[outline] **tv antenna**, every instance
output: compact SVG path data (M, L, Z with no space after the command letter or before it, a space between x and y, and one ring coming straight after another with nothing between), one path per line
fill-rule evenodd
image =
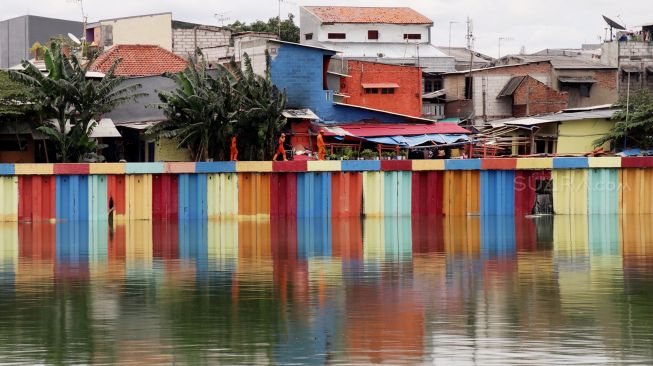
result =
M87 16L85 10L84 4L84 0L66 0L71 3L75 3L79 4L80 10L82 17L82 24L83 28L82 33L81 40L85 40L86 29L87 21ZM81 44L81 42L78 43Z
M603 14L603 19L605 20L609 27L610 37L609 37L611 42L614 38L614 34L613 31L614 29L621 30L626 30L626 28L620 24L611 19L604 15Z
M231 17L225 16L231 11L226 11L228 12L216 13L215 12L214 16L219 23L221 23L221 26L224 27L224 22L231 19L229 18Z
M499 37L498 40L498 57L500 60L501 56L501 46L502 42L507 41L511 41L515 39L511 37Z

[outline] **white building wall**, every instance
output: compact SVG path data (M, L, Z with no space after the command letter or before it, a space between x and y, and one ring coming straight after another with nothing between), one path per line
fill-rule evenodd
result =
M112 45L133 45L137 44L146 45L156 45L172 52L172 13L166 13L164 14L150 15L125 18L114 20L101 21L103 27L110 26L112 30Z
M332 25L322 25L319 30L318 35L318 42L346 43L350 42L361 43L365 42L374 43L405 43L404 34L420 34L422 39L411 42L429 43L429 26L419 25L372 24L334 24ZM328 33L346 33L346 39L328 39ZM368 31L374 30L379 32L379 40L368 40Z
M300 14L299 18L300 24L300 44L304 44L314 46L319 46L318 35L320 30L320 26L321 22L312 14L302 7L300 7ZM314 34L312 40L307 40L305 35L310 33Z

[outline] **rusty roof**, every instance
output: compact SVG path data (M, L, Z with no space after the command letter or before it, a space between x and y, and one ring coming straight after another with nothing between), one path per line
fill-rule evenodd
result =
M358 7L336 6L306 6L303 8L313 14L324 23L365 23L388 24L415 24L432 25L433 21L425 16L408 7Z
M523 82L525 80L529 77L527 76L517 76L511 78L500 92L497 97L497 99L505 97L512 96L519 87Z
M136 77L161 75L167 72L177 73L185 70L188 64L186 60L156 45L116 45L99 56L93 63L90 70L106 73L117 59L122 60L117 67L115 73L116 76Z

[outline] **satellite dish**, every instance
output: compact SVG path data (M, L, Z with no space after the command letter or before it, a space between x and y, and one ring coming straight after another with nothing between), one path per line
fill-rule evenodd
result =
M81 42L74 34L70 33L68 33L68 36L75 44L80 45L81 43Z
M605 16L603 16L604 19L611 28L619 30L626 30L626 28L618 23L609 18Z

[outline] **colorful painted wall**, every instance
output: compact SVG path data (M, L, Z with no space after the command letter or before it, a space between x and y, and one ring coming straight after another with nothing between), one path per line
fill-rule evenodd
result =
M0 164L0 221L106 221L112 212L114 219L128 221L149 220L194 220L226 218L266 219L272 217L318 218L325 217L460 216L479 215L488 216L529 214L534 206L538 181L552 180L554 211L559 215L582 214L653 214L653 157L632 158L554 158L382 161L160 163L91 164Z

